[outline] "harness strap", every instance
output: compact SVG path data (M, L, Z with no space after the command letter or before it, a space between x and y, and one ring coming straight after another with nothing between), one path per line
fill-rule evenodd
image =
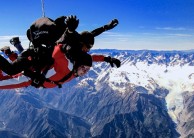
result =
M70 72L60 80L58 81L53 81L49 79L46 79L46 81L54 84L58 85L59 88L62 88L62 85L59 83L62 82L66 81L72 76L73 72L72 70L71 72Z
M54 63L54 59L52 58L48 64L44 69L42 72L42 73L45 77L47 73L50 68L53 64Z

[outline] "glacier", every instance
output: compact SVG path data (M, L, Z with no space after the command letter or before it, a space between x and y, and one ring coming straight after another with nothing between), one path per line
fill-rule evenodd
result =
M118 58L123 59L122 65L119 69L111 68L109 70L105 69L104 73L100 74L96 81L102 81L104 78L108 82L110 87L116 91L123 93L125 93L127 86L140 86L146 88L149 94L153 94L156 89L160 87L168 90L169 92L165 98L168 112L171 117L176 124L180 123L179 116L183 110L184 106L183 99L183 92L190 92L190 93L194 92L194 69L193 65L194 61L194 54L191 49L191 51L151 51L148 50L144 51L132 51L128 52L124 51L114 56Z

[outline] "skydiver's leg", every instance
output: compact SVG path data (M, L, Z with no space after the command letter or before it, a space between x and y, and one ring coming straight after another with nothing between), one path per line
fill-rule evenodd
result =
M1 69L0 71L0 82L2 80L6 80L12 78L14 78L10 75L4 74Z
M21 72L26 69L30 68L31 64L32 64L30 60L29 61L28 57L19 56L14 62L10 63L3 57L0 55L0 69L4 72L9 75L15 75Z
M5 58L0 55L0 69L4 72L9 75L14 75L21 72L22 71L22 67L17 66L17 64L14 65L13 63L9 63Z

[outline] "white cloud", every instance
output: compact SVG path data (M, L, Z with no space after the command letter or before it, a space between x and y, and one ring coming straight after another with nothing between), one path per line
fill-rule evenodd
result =
M178 33L167 33L163 34L146 32L142 33L120 33L108 31L100 35L95 38L95 42L94 49L99 49L97 48L104 49L118 49L139 50L146 49L155 50L189 50L194 48L194 35L190 34ZM15 47L10 45L9 41L13 36L0 36L0 48L4 46L10 46L12 50L16 50ZM29 42L26 36L24 34L23 36L19 36L21 41L22 45L25 49L29 47Z
M172 30L177 31L188 30L186 28L182 27L175 28L173 27L157 27L154 29L161 30Z
M169 34L167 35L173 36L186 37L190 37L194 36L194 35L190 34Z
M143 49L158 50L189 50L194 48L194 35L190 34L177 33L173 34L167 33L163 34L155 33L151 33L147 32L149 33L138 33L132 34L128 33L124 34L114 33L104 33L104 34L100 36L95 38L95 43L94 48L99 48L104 49L102 48L117 49L130 49L139 50Z
M11 42L9 42L12 37L14 37L18 36L20 39L22 45L25 49L28 48L29 44L29 41L25 35L20 36L22 35L15 35L13 36L0 36L0 48L4 46L11 46L9 47L13 50L16 50L16 48L9 43Z

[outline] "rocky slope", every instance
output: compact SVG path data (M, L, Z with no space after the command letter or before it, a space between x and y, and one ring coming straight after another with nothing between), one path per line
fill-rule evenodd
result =
M152 51L144 50L140 51L94 50L92 53L109 55L118 58L123 62L121 68L112 68L106 63L95 63L93 67L89 73L83 77L74 80L64 85L62 89L57 88L49 89L36 89L31 87L14 90L0 90L0 127L3 131L10 132L21 137L112 137L138 137L147 138L156 137L167 138L188 137L193 135L194 123L193 125L194 113L192 104L194 100L193 96L194 86L194 72L193 68L194 62L194 55L192 51Z

